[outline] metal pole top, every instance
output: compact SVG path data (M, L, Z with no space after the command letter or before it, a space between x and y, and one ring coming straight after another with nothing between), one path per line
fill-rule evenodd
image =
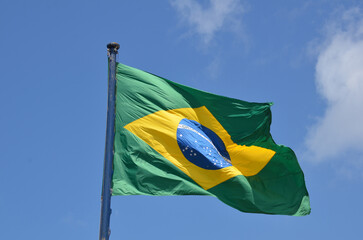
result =
M116 52L120 47L120 45L119 44L115 42L110 42L112 43L107 44L107 48L111 50L112 49L114 49Z

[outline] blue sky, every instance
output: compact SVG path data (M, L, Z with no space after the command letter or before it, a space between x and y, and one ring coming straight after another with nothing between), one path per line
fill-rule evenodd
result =
M271 132L276 142L289 146L295 150L304 173L311 198L312 214L305 217L275 216L241 213L211 197L192 196L184 197L156 197L136 196L112 198L111 239L361 239L363 235L361 216L363 212L363 126L363 93L363 2L358 0L272 1L225 0L101 1L31 1L3 0L0 4L0 110L0 227L0 239L98 239L100 202L106 119L107 93L107 65L106 44L114 40L121 45L117 61L151 72L182 84L218 94L250 101L274 102Z

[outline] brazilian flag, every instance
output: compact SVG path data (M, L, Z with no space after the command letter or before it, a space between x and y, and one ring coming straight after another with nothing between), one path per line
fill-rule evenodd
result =
M181 85L149 73L118 63L116 73L117 84L116 89L116 109L114 155L114 168L112 186L114 195L205 195L214 196L230 206L244 212L306 216L310 212L310 203L304 180L304 176L293 151L289 148L275 143L270 134L271 114L270 103L252 103L216 95Z

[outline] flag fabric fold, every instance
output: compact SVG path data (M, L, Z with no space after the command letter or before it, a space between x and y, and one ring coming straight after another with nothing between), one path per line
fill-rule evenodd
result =
M270 103L252 103L216 95L188 87L140 70L118 63L116 71L117 84L116 97L116 109L114 155L114 168L112 186L114 195L205 195L214 196L232 207L244 212L303 216L310 213L309 196L305 185L304 176L293 151L289 148L275 143L270 133L271 116Z

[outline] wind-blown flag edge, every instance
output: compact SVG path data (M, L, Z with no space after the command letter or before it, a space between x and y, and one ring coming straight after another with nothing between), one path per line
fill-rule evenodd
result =
M271 120L270 103L250 103L205 92L175 83L152 74L118 63L117 68L116 121L114 171L113 184L113 195L206 195L215 196L227 204L241 211L258 213L292 215L302 216L310 213L310 207L309 196L305 186L304 175L300 168L295 155L291 149L275 143L272 138L269 131ZM252 117L263 113L262 124L257 130L257 138L249 136L242 138L236 133L231 134L232 141L240 146L243 141L245 146L256 145L277 152L256 175L246 176L237 174L210 188L204 188L188 172L182 170L157 150L146 143L148 138L143 139L127 127L133 122L157 112L175 111L179 109L195 109L209 104L207 110L211 111L217 122L224 126L222 114L218 114L218 106L220 101L225 102L231 101L240 108L237 115L241 115L242 108L252 108L244 111L253 112ZM280 174L276 180L268 172L272 169ZM177 98L177 103L171 102L165 96L172 96ZM213 99L219 99L218 103L211 105ZM130 108L130 104L135 108L139 108L140 112ZM285 186L276 186L283 182ZM138 125L134 129L139 128L144 125ZM282 196L284 192L289 196Z

